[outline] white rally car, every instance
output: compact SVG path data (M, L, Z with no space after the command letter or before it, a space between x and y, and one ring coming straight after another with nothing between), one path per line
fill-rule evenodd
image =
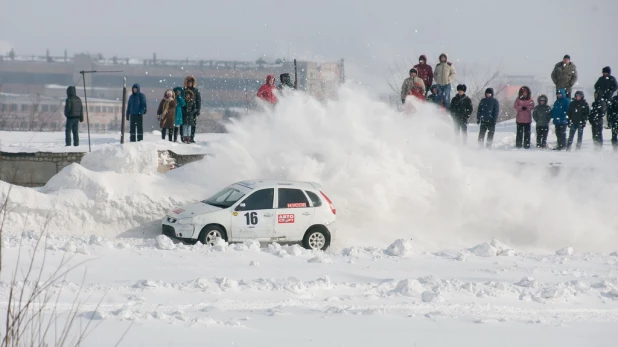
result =
M168 212L162 221L162 233L169 237L190 243L200 242L213 245L219 237L228 242L241 242L248 239L254 239L264 242L301 242L305 248L326 250L336 235L336 210L330 199L320 191L321 187L318 183L269 180L255 180L235 183L225 188L207 200L181 207Z

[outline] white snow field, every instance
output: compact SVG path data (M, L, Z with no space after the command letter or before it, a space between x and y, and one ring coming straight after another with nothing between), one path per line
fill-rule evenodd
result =
M96 135L93 152L53 177L45 187L34 189L0 184L0 202L10 196L4 225L0 303L2 311L6 310L12 274L22 277L32 253L39 257L35 267L50 275L65 257L78 266L50 290L61 292L56 311L67 314L79 290L79 325L97 324L82 346L113 346L131 326L119 346L475 346L615 346L618 338L618 156L607 143L602 152L594 152L587 128L583 150L569 153L537 150L514 150L514 123L499 124L493 151L478 148L473 125L466 148L454 137L450 120L428 105L418 105L419 112L412 116L399 113L358 90L343 87L338 100L324 105L301 94L284 98L274 112L255 113L234 124L225 135L198 135L198 145L169 144L150 133L142 143L118 145L118 134ZM306 251L297 245L259 244L182 245L160 235L160 219L168 208L204 199L229 183L254 177L319 181L336 206L340 231L331 249L324 252ZM64 150L63 134L17 133L0 132L1 151ZM157 173L157 151L162 147L185 153L209 153L204 159L163 174ZM42 234L47 236L37 252L33 247ZM80 150L88 150L83 133ZM18 286L33 286L32 282L18 282Z

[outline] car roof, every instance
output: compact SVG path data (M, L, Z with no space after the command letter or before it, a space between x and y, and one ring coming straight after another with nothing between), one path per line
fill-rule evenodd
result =
M318 183L314 182L296 181L284 180L262 179L258 179L254 180L248 180L234 183L236 184L250 189L273 188L282 188L286 187L290 188L309 189L314 189L319 190L323 187Z

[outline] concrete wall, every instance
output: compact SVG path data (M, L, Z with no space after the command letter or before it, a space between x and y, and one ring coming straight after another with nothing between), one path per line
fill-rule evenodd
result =
M40 187L45 185L51 178L65 167L73 163L80 163L82 158L87 153L53 153L49 152L23 153L0 152L0 180L17 185L29 187ZM163 173L186 164L203 159L206 154L186 155L180 155L168 150L159 151L159 165L158 172Z
M0 180L18 185L31 187L44 186L49 179L65 167L75 162L80 162L85 153L51 153L47 152L25 153L20 153L0 152Z

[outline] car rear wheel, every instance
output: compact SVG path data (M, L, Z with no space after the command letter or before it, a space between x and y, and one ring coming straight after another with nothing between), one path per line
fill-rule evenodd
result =
M204 227L201 232L199 238L200 242L206 245L211 245L211 246L215 245L218 239L222 239L227 242L227 236L224 230L220 227L216 225L211 225Z
M302 242L304 248L314 250L326 250L330 245L330 234L326 228L322 227L312 227L306 232Z

